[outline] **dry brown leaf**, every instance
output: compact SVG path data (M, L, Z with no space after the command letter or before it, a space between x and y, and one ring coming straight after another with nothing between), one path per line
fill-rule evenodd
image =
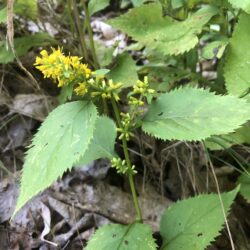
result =
M57 99L54 97L32 94L20 94L16 95L13 101L13 104L11 108L12 112L16 112L23 115L27 116L40 121L44 121L48 114L52 109L56 107L57 103Z

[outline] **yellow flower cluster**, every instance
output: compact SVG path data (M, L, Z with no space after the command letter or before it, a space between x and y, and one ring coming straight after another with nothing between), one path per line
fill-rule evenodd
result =
M56 50L56 49L52 48L52 53L50 54L45 50L40 51L41 57L36 58L35 67L42 72L45 78L51 78L58 82L58 87L62 87L67 85L71 83L75 83L84 82L92 75L92 71L88 68L86 64L81 64L81 59L77 56L65 56L62 52L60 48ZM76 91L78 93L83 93L83 88L80 84ZM79 90L79 87L81 87L81 90Z
M83 64L78 56L65 56L60 48L56 49L52 48L52 52L49 54L45 49L40 52L41 56L36 58L35 67L42 72L45 78L51 78L61 87L69 85L73 86L76 95L83 96L89 92L92 98L99 97L106 99L114 98L116 101L120 101L119 94L123 83L114 83L112 79L106 80L103 75L99 75L95 72L91 71L86 64ZM133 121L135 116L140 113L138 108L144 105L143 99L154 92L154 90L149 88L149 84L146 76L143 81L138 80L134 86L129 98L129 104L133 110L130 117L123 117L123 127L121 129L121 136L124 136L127 141L132 134L130 133L131 125L131 121Z

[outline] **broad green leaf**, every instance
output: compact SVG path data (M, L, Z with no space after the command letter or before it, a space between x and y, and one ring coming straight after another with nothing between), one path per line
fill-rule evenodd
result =
M233 95L240 96L244 95L248 91L250 87L250 52L249 48L250 34L250 15L246 14L241 14L239 20L229 44L228 49L228 53L226 59L226 63L224 69L224 73L226 85L228 92ZM248 99L250 99L250 95L248 95Z
M238 182L239 185L240 183L240 194L245 198L248 203L250 203L250 173L249 175L250 171L248 174L244 174L246 173L240 175L237 182Z
M90 15L92 15L99 11L104 9L105 8L109 5L110 0L90 0L88 6Z
M0 25L2 23L6 23L7 17L7 7L5 7L1 9L0 12Z
M15 211L17 212L28 200L49 186L67 170L83 156L87 150L93 137L95 127L97 118L97 112L95 107L92 103L80 101L73 102L61 105L52 111L43 123L34 138L27 154L23 168L20 193Z
M35 33L37 34L22 37L14 39L14 45L17 56L22 56L26 54L32 47L39 46L44 46L54 44L56 43L55 39L50 36L46 33ZM2 41L0 41L0 63L2 63L6 64L10 62L14 61L15 57L10 48L7 51L6 47L6 43Z
M38 8L37 4L37 0L17 0L14 6L14 12L19 15L22 16L35 20L37 18Z
M246 12L250 14L250 0L229 0L229 1L232 5L233 7L242 9Z
M231 146L236 144L240 145L241 144L246 143L250 144L250 125L248 124L247 124L243 126L235 131L235 132L220 136L221 139L223 139L223 148L222 146L211 141L209 139L205 141L205 145L211 150L220 150L231 147Z
M116 136L116 127L114 123L110 118L106 117L99 117L96 121L96 127L94 131L94 138L92 139L88 148L84 155L83 155L75 165L77 166L81 166L89 163L93 161L94 160L101 158L106 158L111 159L116 156L116 153L114 152L114 148Z
M122 54L117 56L116 63L114 67L115 68L112 68L108 75L114 82L121 82L123 83L123 87L128 87L133 86L138 79L137 71L136 70L136 66L135 62L128 53L124 53Z
M160 228L160 232L163 238L163 245L160 250L175 250L179 249L192 250L201 250L206 248L214 239L218 235L224 224L224 218L220 201L218 195L214 194L205 194L177 202L166 210L161 219ZM231 205L238 191L238 188L230 192L221 194L221 196L226 213L228 213Z
M202 28L212 17L218 13L217 8L209 6L203 7L184 21L176 21L167 16L163 18L162 14L161 5L153 3L153 4L142 5L129 11L125 14L116 18L109 20L108 23L112 26L126 33L133 38L149 49L154 50L164 55L170 54L171 55L175 55L183 53L193 48L199 42L197 35L202 32Z
M97 230L93 237L89 242L86 248L86 250L127 250L156 250L156 245L153 238L151 229L148 225L139 223L132 223L134 224L126 225L112 224L106 225Z
M194 88L187 88L177 89L161 96L149 106L149 110L143 120L142 129L147 133L158 138L166 140L185 140L189 141L206 139L212 135L217 135L226 134L232 132L238 128L250 118L250 105L245 100L232 96L221 96L215 95L207 90Z

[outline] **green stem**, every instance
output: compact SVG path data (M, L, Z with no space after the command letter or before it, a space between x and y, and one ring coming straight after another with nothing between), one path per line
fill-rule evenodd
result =
M103 101L104 113L105 115L109 116L109 113L107 101L103 98L102 101Z
M83 8L84 8L85 18L85 24L86 24L89 36L90 43L90 47L92 55L95 68L96 69L100 68L99 67L99 65L96 53L94 42L93 36L93 32L90 24L90 17L88 7L86 4L85 0L82 0Z
M172 16L172 5L171 0L160 0L162 6L162 10L163 16L167 16L166 15Z
M135 188L134 180L133 176L132 171L129 171L128 177L132 195L134 204L136 210L137 218L141 223L142 221L142 215L138 200ZM122 139L123 152L124 152L125 159L129 169L132 169L131 163L128 151L127 141L126 140L124 136ZM111 101L115 116L117 123L119 127L122 127L120 115L117 105L117 104L114 98L111 98Z
M81 22L79 16L79 15L76 4L75 0L73 0L71 4L72 4L75 18L76 18L76 26L78 31L77 33L79 38L81 51L82 55L86 61L89 61L87 48L85 40L84 32L81 26Z
M74 23L74 21L72 15L72 0L67 0L67 2L68 6L66 11L68 16L68 18L70 25L71 32L73 37L75 38L75 37L77 33Z
M225 11L223 7L224 5L223 0L221 0L221 5L220 9L221 13L220 14L222 18L223 22L221 25L221 33L226 36L228 36L228 32L229 28L228 24L229 24L227 12Z

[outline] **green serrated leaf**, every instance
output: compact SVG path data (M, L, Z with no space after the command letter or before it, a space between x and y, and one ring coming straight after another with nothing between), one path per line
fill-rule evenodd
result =
M250 14L250 0L228 0L232 5L233 7L237 8L242 9L246 12Z
M134 61L128 53L124 53L117 56L116 63L115 65L108 74L109 78L113 79L114 82L122 82L124 88L129 87L134 85L138 79L137 71L136 69L136 65Z
M217 135L226 134L232 132L238 128L250 118L250 106L245 100L230 96L221 96L215 95L207 90L194 88L186 88L178 89L162 95L149 106L149 110L143 120L142 129L147 133L158 138L166 140L185 140L189 141L206 139L212 135Z
M23 168L20 193L15 211L16 212L31 198L49 186L68 169L70 169L74 163L78 161L81 156L87 151L90 143L93 138L94 130L97 118L97 112L95 107L92 103L80 101L77 101L61 105L52 111L43 123L36 134L28 151Z
M228 53L226 59L226 63L224 69L224 73L226 85L228 92L233 95L240 96L245 94L249 90L250 86L250 52L249 48L250 34L250 25L249 27L250 19L250 15L246 14L241 14L239 20L229 44L228 49ZM248 95L248 99L250 99L250 95Z
M248 174L244 174L240 175L237 182L238 182L239 185L240 183L240 194L245 198L248 203L250 203L250 175L250 171L249 170Z
M164 241L161 250L175 250L179 249L192 250L198 250L205 249L214 239L218 235L224 224L224 218L220 201L218 195L214 194L204 194L178 202L167 209L161 218L160 231ZM239 189L237 188L230 192L221 194L221 196L226 213L228 213L231 205Z
M93 237L89 242L86 248L86 250L127 250L156 250L156 245L152 236L152 232L151 228L147 225L139 223L135 223L128 225L124 225L114 224L106 225L97 230L97 231Z
M183 53L190 50L198 43L198 39L197 35L202 31L202 27L215 15L218 13L218 9L211 6L207 6L202 8L184 21L180 22L174 20L167 16L165 17L162 16L162 10L160 4L153 3L153 4L142 5L129 11L125 14L116 18L109 20L108 23L112 26L126 33L151 50L154 50L164 55L170 54L171 55L175 55Z
M99 11L100 11L106 8L109 4L110 0L90 0L88 6L89 10L89 14L92 15Z
M96 127L94 133L94 137L85 153L75 165L77 166L81 166L89 163L93 161L94 160L101 158L106 158L111 159L116 156L116 154L114 150L115 141L116 137L116 128L115 124L110 118L106 117L99 117L96 121Z
M56 43L56 40L46 33L35 33L37 34L22 37L14 39L14 45L17 56L22 56L26 54L29 50L31 48L37 46L44 46L54 44ZM10 62L14 61L15 57L10 48L7 51L6 47L6 43L2 41L0 41L0 63L2 63L6 64Z

